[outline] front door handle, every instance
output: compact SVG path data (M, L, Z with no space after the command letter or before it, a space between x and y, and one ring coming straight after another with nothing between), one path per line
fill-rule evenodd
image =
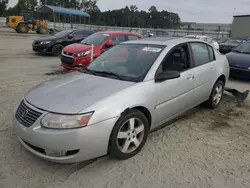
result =
M195 79L194 78L194 76L190 74L187 76L188 81L189 80Z
M215 70L215 69L214 65L211 69L210 67L211 70Z

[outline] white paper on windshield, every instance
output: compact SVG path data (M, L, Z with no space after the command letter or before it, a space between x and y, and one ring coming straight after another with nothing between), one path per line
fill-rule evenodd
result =
M159 52L163 49L159 48L149 47L145 47L141 50L143 51L152 52Z
M106 36L110 36L110 34L105 34L105 33L102 35Z

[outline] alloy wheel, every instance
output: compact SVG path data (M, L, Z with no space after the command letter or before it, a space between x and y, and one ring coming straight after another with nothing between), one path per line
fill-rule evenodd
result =
M130 153L136 150L141 144L144 138L145 126L141 120L137 118L130 118L122 125L118 133L117 138L117 145L121 152L126 153Z
M223 93L223 86L220 84L216 86L218 87L215 88L214 98L213 96L213 101L214 105L218 105L221 100Z

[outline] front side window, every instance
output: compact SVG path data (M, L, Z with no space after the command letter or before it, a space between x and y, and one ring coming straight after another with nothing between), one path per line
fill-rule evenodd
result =
M207 45L203 43L192 43L190 44L192 52L195 65L198 66L202 65L210 61L210 59Z
M188 53L188 49L186 44L184 44L173 48L171 53L165 58L164 59L160 68L162 68L161 72L170 71L177 71L181 72L186 70L188 69L190 64L189 59L190 59Z
M92 45L90 44L97 45L101 44L104 40L110 36L110 34L104 33L95 33L89 36L80 42L83 44Z
M88 70L98 75L98 74L102 75L102 73L109 73L112 78L112 74L118 75L121 79L129 81L142 81L146 75L150 68L165 46L160 45L128 44L121 44L115 46L97 58L92 62L88 66L86 71Z

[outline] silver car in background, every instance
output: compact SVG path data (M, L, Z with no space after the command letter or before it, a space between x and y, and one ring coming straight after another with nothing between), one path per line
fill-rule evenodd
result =
M198 36L200 35L188 35L183 37L188 38L194 38L199 39L208 43L212 46L217 50L219 50L219 46L218 42L217 42L210 37L202 35Z
M114 47L96 59L85 69L55 78L39 85L28 92L14 111L13 124L18 138L24 147L37 156L54 162L69 163L87 160L108 154L119 159L127 159L137 154L145 144L149 131L155 129L164 123L180 115L186 111L202 103L211 108L216 108L222 99L224 88L229 76L229 67L227 59L207 43L196 39L180 38L149 38L140 40L126 42Z

